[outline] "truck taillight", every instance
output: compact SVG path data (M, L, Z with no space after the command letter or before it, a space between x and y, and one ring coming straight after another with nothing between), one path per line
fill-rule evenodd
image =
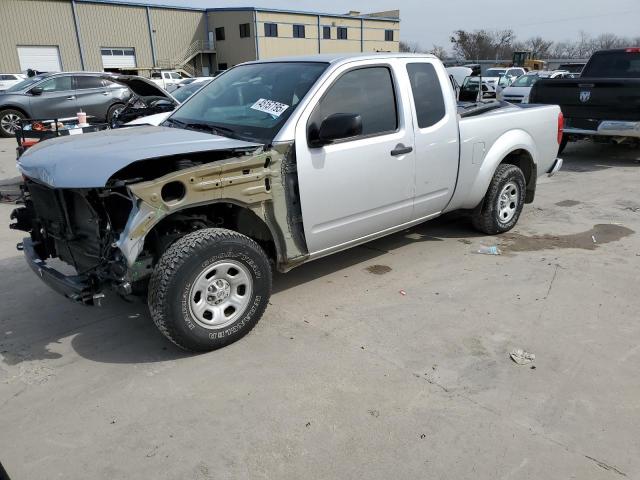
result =
M558 123L557 138L558 144L561 144L563 135L564 121L564 117L562 112L560 112L558 116Z
M628 48L626 49L626 53L640 53L640 47L636 47L632 48Z

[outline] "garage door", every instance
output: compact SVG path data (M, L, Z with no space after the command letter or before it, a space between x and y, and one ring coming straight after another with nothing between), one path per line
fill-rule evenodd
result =
M135 52L133 48L102 48L101 52L103 67L104 69L113 68L119 68L128 69L136 67L136 63Z
M58 72L62 70L58 46L19 46L17 48L21 72L30 69L45 72Z

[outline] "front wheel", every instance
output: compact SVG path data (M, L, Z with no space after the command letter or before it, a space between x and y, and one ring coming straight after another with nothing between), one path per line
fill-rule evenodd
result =
M202 229L185 236L170 246L162 256L150 280L148 302L150 311L155 324L166 337L182 349L194 351L208 351L223 347L236 341L248 333L260 319L268 303L271 292L272 275L269 260L260 246L248 237L226 229Z
M25 115L19 111L11 109L7 109L0 111L0 137L10 138L14 136L17 129L18 129L20 120L24 119Z
M524 174L517 166L509 164L500 164L496 170L483 201L473 214L472 219L475 228L484 233L492 235L509 231L516 225L524 205L526 184Z
M107 122L114 128L118 122L118 117L125 108L125 104L113 104L108 110L106 118Z

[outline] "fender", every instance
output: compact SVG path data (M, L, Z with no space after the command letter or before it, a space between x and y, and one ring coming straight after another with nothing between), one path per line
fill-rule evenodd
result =
M519 129L508 131L496 140L490 149L486 154L474 181L466 196L458 201L455 208L472 209L476 207L482 200L486 193L497 168L507 156L518 150L524 150L531 156L533 163L533 169L531 181L535 181L535 172L537 168L538 151L534 140L526 131Z

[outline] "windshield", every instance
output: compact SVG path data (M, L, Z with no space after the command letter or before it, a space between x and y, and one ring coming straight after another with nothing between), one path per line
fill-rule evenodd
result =
M191 97L168 119L168 123L181 123L200 126L208 126L217 131L223 130L225 135L255 141L270 143L311 87L329 65L325 63L275 62L242 65L229 70L218 77Z
M196 83L190 83L172 92L173 97L181 103L182 103L201 88L202 88L209 82L198 82Z
M19 91L23 90L36 83L48 77L39 75L38 75L33 77L28 78L20 82L5 90L5 92L12 92Z
M506 73L506 69L488 69L484 75L482 76L487 77L498 77L505 74Z
M515 80L513 84L511 85L514 87L531 87L536 83L540 76L536 75L524 75Z

